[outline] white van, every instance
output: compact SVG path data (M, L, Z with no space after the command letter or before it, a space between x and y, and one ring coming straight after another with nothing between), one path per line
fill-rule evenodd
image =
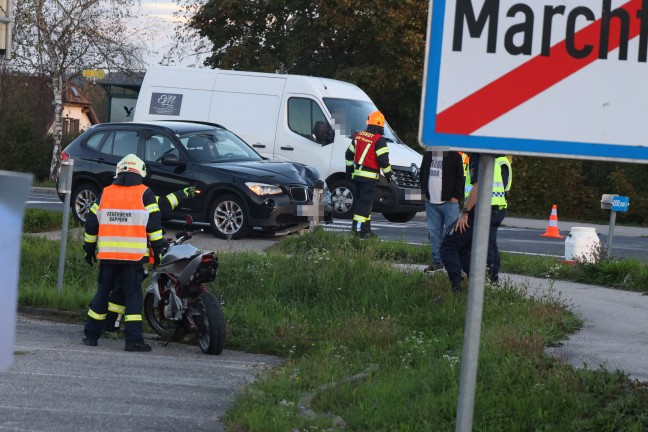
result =
M182 120L201 121L219 124L234 132L246 141L260 154L268 159L294 161L315 167L326 181L332 195L335 217L348 218L353 216L354 185L345 178L345 152L354 133L365 129L368 113L378 110L369 97L358 87L349 83L330 79L303 76L193 68L154 66L147 69L138 98L133 121L166 120ZM388 183L382 175L378 185L373 210L384 214L387 219L394 222L407 222L423 209L420 191L419 170L422 157L399 139L389 126L385 124L385 134L388 144L395 182Z

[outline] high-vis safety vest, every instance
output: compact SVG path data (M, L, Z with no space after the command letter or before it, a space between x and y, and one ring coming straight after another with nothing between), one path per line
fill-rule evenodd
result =
M355 145L354 162L354 177L358 176L367 178L378 179L380 167L377 159L376 142L383 136L379 134L373 134L365 131L361 131L356 134L353 141ZM380 150L384 152L389 152L386 147Z
M146 230L149 214L143 203L143 195L147 189L146 185L129 186L111 185L105 188L96 213L99 224L97 244L98 252L97 257L101 259L131 261L138 261L148 254Z
M506 208L507 204L505 195L510 189L512 181L512 169L509 160L504 156L495 159L491 205L500 207L501 208ZM502 174L502 165L506 165L508 169L508 180L506 185L504 184Z
M464 172L465 181L464 188L464 198L466 201L468 197L472 188L470 173L469 166L469 156L465 153L461 153Z

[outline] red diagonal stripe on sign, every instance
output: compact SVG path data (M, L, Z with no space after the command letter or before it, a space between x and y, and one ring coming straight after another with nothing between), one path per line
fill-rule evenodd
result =
M575 36L579 47L586 45L593 45L593 49L589 56L581 59L575 59L567 53L565 40L551 47L549 56L536 56L477 91L439 113L436 120L436 132L468 135L542 92L562 80L598 59L598 49L601 26L601 18L577 32ZM632 0L620 7L629 13L630 19L629 40L637 36L640 30L639 19L634 19L637 11L641 8L642 0ZM620 43L618 32L614 31L616 25L611 25L609 45L609 51L616 49ZM611 21L616 24L617 19Z

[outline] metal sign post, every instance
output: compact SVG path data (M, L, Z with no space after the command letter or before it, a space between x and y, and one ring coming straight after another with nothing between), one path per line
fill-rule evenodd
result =
M627 212L629 205L629 197L610 194L603 194L601 200L601 208L607 210L611 210L608 235L606 256L610 257L613 239L617 211Z
M479 166L478 185L478 191L472 243L470 271L461 363L461 370L456 425L456 432L468 432L472 430L474 404L476 385L483 304L489 236L491 219L491 201L495 156L481 153Z
M645 78L645 66L648 56L643 42L648 38L648 27L643 0L632 0L611 4L606 0L591 0L586 5L554 0L522 0L514 4L510 2L457 0L430 0L419 127L419 145L431 149L486 154L505 154L578 159L625 161L635 163L648 163L648 148L645 144L645 126L636 115L648 111L648 82ZM488 155L482 162L473 245L470 281L462 362L457 431L471 431L481 319L490 198L494 159ZM614 37L607 29L618 16L628 17L628 23ZM541 20L550 16L551 26L533 25ZM624 77L614 81L609 77Z
M19 276L24 211L27 197L32 181L32 175L5 171L0 171L0 222L3 228L3 246L0 250L0 274L2 274L2 301L0 301L0 328L2 328L2 337L0 337L0 372L7 371L13 363Z
M59 172L59 180L58 184L59 188L58 192L65 194L63 213L63 221L61 237L60 251L57 284L57 293L60 294L62 289L66 251L68 232L69 216L72 187L72 180L74 164L74 160L70 159L66 161L61 161L61 164Z

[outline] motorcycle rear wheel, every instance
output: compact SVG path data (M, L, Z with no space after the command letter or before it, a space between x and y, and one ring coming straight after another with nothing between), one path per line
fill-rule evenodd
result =
M197 342L202 352L206 354L217 355L221 354L224 348L226 333L226 327L225 318L220 303L214 295L208 292L199 295L194 306L196 311L201 315L194 318L198 327L197 338Z

